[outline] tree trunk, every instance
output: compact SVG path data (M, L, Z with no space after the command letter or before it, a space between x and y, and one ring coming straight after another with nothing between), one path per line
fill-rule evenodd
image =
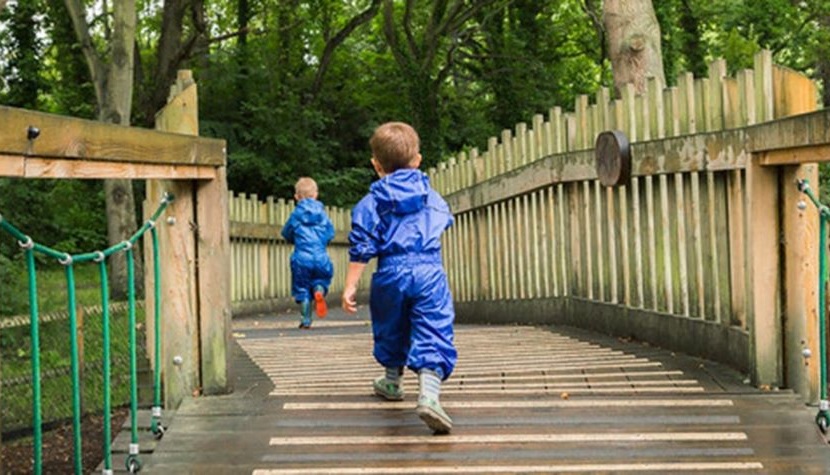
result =
M136 0L114 0L113 5L113 21L112 36L109 40L111 54L108 63L104 63L95 48L87 22L83 3L79 0L65 0L80 44L88 64L95 87L100 121L115 124L129 126L132 106L136 17ZM108 224L108 240L111 245L127 240L136 229L135 202L131 180L108 180L104 183ZM113 299L123 298L126 294L126 258L120 253L110 257L110 286ZM136 288L139 293L143 288L143 274L139 247L134 248Z
M132 107L134 68L134 54L136 19L135 0L118 0L114 6L114 26L111 44L112 50L105 88L105 100L100 109L100 120L129 127ZM136 210L132 182L128 180L106 180L105 185L106 206L108 219L108 237L111 244L127 240L137 228ZM123 254L116 254L111 260L111 285L113 297L118 298L126 295L126 260ZM143 270L140 247L134 248L135 278L136 289L140 293L143 288Z
M651 0L605 0L603 10L603 20L608 40L608 53L611 60L615 87L618 94L623 86L628 83L633 83L637 93L643 93L646 89L648 77L658 77L665 82L662 59L660 26L657 20Z

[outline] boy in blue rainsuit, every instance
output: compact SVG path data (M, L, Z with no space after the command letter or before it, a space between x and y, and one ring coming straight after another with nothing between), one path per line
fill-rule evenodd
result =
M304 177L299 179L295 186L295 198L297 205L282 229L282 237L295 246L290 259L290 264L292 275L292 295L297 303L301 304L301 316L300 329L309 329L311 325L311 300L314 300L316 313L321 319L327 315L327 308L325 299L333 274L333 266L325 247L333 238L335 233L332 223L326 214L322 203L317 200L318 190L316 182L312 178Z
M385 374L372 382L375 394L387 400L402 400L404 396L401 384L404 366L417 373L419 380L419 395L416 413L436 433L448 433L452 427L452 420L439 404L440 384L449 377L457 362L457 352L454 346L454 307L441 257L441 235L454 221L446 201L431 188L428 177L418 169L421 159L418 134L408 123L390 122L377 127L371 139L372 163L380 179L372 184L369 193L353 208L349 250L350 262L341 306L349 313L355 313L357 285L368 260L377 257L377 269L372 278L370 293L370 309L374 341L374 357L385 369Z

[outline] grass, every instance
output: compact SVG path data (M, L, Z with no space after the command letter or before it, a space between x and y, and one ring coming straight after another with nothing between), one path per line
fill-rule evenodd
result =
M32 415L31 350L30 327L25 325L0 329L0 360L2 364L3 387L0 391L0 415L4 432L30 427ZM71 399L71 380L69 374L71 359L68 318L41 323L40 328L40 344L43 419L44 423L68 419L72 416ZM82 336L84 363L82 403L86 412L99 412L103 409L102 320L100 315L87 315L83 321ZM129 343L128 339L129 321L127 311L121 311L110 314L112 368L112 402L114 406L129 402ZM65 272L62 267L40 266L38 273L38 303L41 316L58 311L66 311L68 305ZM75 268L77 306L86 307L100 305L100 281L96 265L80 265ZM144 358L144 335L138 334L138 358ZM137 322L144 322L144 311L140 306L136 312ZM13 292L28 292L27 288L14 288ZM20 267L19 272L25 272L25 268Z

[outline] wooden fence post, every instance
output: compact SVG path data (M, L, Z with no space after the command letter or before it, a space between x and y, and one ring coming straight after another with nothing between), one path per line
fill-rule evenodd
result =
M781 210L785 265L783 279L784 304L782 326L786 353L783 360L786 387L793 389L807 403L817 403L819 398L819 357L804 358L804 352L808 351L814 355L820 355L818 328L818 284L819 215L814 206L808 206L802 210L797 204L806 199L795 185L796 180L806 179L817 194L819 190L819 168L816 163L781 167ZM785 68L773 66L773 105L774 117L778 118L815 111L818 107L818 92L816 84L808 78ZM795 129L794 133L807 133Z
M232 390L229 377L230 367L231 319L230 294L230 243L229 239L228 190L225 166L217 168L217 176L214 180L198 182L196 192L196 209L198 228L197 250L198 260L198 304L200 328L202 385L204 393L208 395L226 393Z
M228 347L230 336L228 197L225 166L217 167L215 178L208 181L147 181L148 212L155 208L164 192L174 193L175 200L158 224L161 279L163 288L162 301L162 366L165 407L176 408L184 397L201 393L212 394L228 391ZM167 106L156 115L156 130L198 136L198 103L197 90L190 71L180 71ZM152 332L152 273L147 271L147 304L148 339ZM179 366L173 363L175 355L182 357Z

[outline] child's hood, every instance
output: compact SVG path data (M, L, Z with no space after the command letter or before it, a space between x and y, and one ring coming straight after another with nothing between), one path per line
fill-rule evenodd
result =
M411 214L423 209L426 205L430 188L428 176L416 169L402 169L385 176L371 185L370 191L376 201L378 214L383 214L390 211L394 214L400 215Z
M309 198L301 200L297 205L296 210L298 220L305 225L314 225L323 222L325 217L325 211L323 205L320 201Z

